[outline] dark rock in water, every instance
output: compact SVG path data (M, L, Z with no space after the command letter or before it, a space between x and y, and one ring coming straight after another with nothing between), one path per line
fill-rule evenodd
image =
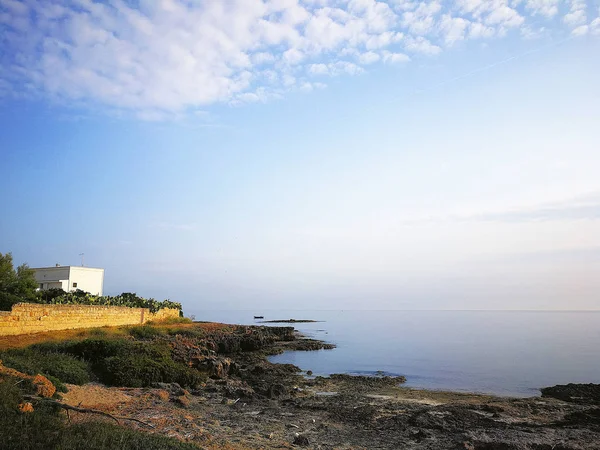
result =
M282 320L284 319L280 320L274 320L264 321L261 323L314 323L319 322L316 320L311 320L299 319L301 320L294 319L290 319Z
M357 386L371 387L384 386L392 386L405 383L407 379L403 376L392 377L394 376L366 376L360 375L338 374L331 374L330 379L337 381L342 381L353 384Z
M303 351L329 350L337 347L333 344L327 343L321 341L309 339L299 339L294 341L293 341L286 344L286 350Z
M550 397L569 402L580 404L600 404L600 384L575 384L571 383L566 385L558 385L541 389L542 397Z
M306 446L310 445L310 442L307 436L300 434L296 436L293 442L294 445L302 446Z

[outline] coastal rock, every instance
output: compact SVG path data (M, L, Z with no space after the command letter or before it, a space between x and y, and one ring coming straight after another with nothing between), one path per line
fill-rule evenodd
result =
M192 359L190 366L200 371L206 372L210 377L220 379L228 377L230 375L237 374L239 371L237 364L229 358L225 358L213 356L203 356Z
M190 400L187 396L183 395L182 396L176 397L174 400L174 402L180 406L185 408L189 406L190 404Z
M47 378L39 374L34 376L28 375L11 368L6 367L2 365L2 361L0 359L0 376L8 376L31 381L36 391L36 395L47 398L52 397L56 391L56 388L52 382Z
M571 383L566 385L558 385L541 389L542 397L550 397L569 402L580 404L591 404L600 405L600 384L575 384Z
M301 434L297 434L299 435L296 435L293 441L293 444L299 446L306 446L310 445L310 441L307 436Z
M188 391L184 389L176 382L170 383L157 382L153 384L153 387L165 391L172 396L177 397L185 395L189 395ZM163 394L155 394L160 397Z
M283 384L275 383L270 386L268 390L268 397L272 399L282 398L283 397L288 395L289 393L288 389Z

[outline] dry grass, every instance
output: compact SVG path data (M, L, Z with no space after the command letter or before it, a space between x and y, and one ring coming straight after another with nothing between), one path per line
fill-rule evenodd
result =
M128 336L131 326L119 326L115 327L108 327L84 329L78 329L54 331L31 334L11 336L0 336L0 350L19 348L27 347L34 344L46 342L56 342L68 340L83 340L87 338L103 336L112 336L119 337ZM150 326L161 329L199 329L205 331L229 330L232 326L219 323L179 323L175 324L167 322L156 322Z

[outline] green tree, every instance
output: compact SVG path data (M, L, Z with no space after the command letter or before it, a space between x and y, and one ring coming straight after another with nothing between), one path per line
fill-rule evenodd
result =
M13 304L20 302L34 302L38 300L37 283L34 276L34 270L23 264L14 269L12 254L8 253L4 254L0 253L0 310L10 310Z

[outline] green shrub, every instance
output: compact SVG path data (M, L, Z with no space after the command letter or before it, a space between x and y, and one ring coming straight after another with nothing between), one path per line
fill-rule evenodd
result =
M193 323L192 319L184 317L171 317L167 318L155 321L150 321L146 323L148 324L191 324Z
M186 443L167 437L128 429L111 423L97 422L91 422L72 426L67 428L62 434L60 445L60 450L79 450L83 448L87 450L105 450L109 449L130 450L198 450L199 447L191 443Z
M94 375L104 384L116 386L137 387L149 386L156 382L176 382L184 386L194 387L205 380L205 376L199 372L173 360L171 356L171 349L167 342L142 342L124 339L110 339L95 338L79 341L69 341L54 343L45 343L32 346L36 351L61 352L88 362Z
M0 448L7 450L31 450L54 449L59 448L59 436L56 432L62 428L62 423L54 407L47 405L35 405L34 412L25 414L18 411L17 406L22 400L21 390L26 383L15 384L14 379L8 378L0 382Z
M115 306L121 306L137 308L148 308L153 313L165 308L179 309L181 315L182 306L181 303L171 301L167 299L162 301L158 301L152 298L147 299L138 296L134 293L125 293L115 296L98 296L79 290L58 295L59 293L54 293L51 295L43 296L40 300L41 303L52 304L67 304L90 305Z
M87 363L74 356L57 352L48 352L33 348L26 348L24 349L13 349L0 353L0 360L7 366L30 375L41 374L45 376L53 377L64 383L68 383L81 385L90 381L90 369Z
M141 326L136 326L129 328L129 334L138 339L148 340L156 338L158 336L164 335L166 334L165 330L161 329L148 325L139 325Z
M96 366L98 376L104 383L117 386L142 387L149 386L157 382L176 382L183 386L189 386L193 387L204 381L205 377L199 372L173 360L171 356L171 350L168 344L154 343L150 344L142 343L137 343L128 351L106 359Z

